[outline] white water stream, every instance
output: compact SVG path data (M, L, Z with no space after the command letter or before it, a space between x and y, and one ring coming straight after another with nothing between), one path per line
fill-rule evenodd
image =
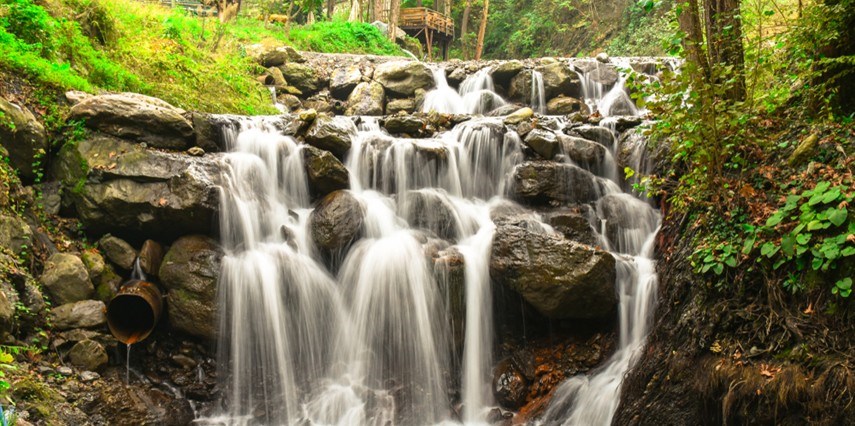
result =
M495 227L490 217L491 209L506 201L513 169L524 160L521 138L497 118L473 118L432 139L408 139L389 136L372 119L363 119L345 163L350 176L350 195L357 201L364 216L360 233L338 261L330 262L313 243L310 226L313 206L303 160L304 146L263 119L246 119L226 131L229 145L220 213L221 238L225 251L219 285L219 375L223 392L222 411L199 423L238 425L428 425L454 423L483 424L494 403L490 386L494 361L493 309L489 263ZM571 379L562 384L545 416L544 423L607 425L617 404L621 380L644 341L654 304L655 276L651 255L659 215L646 203L620 191L612 160L596 179L603 191L596 205L598 216L615 222L603 222L604 241L617 256L620 338L619 351L596 373ZM437 88L426 95L425 110L484 113L503 105L486 68L463 81L460 94L448 86L441 70L437 72ZM464 260L463 304L465 309L462 349L453 340L449 288L427 253L431 247L443 253L457 252ZM445 219L445 226L434 226L437 216Z

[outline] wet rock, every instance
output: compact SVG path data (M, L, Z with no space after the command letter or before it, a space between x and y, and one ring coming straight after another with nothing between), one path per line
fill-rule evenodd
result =
M531 101L532 87L532 74L531 70L523 70L515 75L509 83L508 94L509 99L527 104Z
M113 263L123 269L129 271L133 269L138 253L130 244L123 240L110 234L105 234L98 242L98 246L102 253Z
M26 181L32 181L35 177L33 166L37 156L43 156L48 148L48 139L44 128L30 111L25 107L10 103L0 96L0 143L8 151L9 164L19 173L20 177Z
M156 277L158 275L160 266L162 262L164 254L163 246L158 242L151 240L145 240L141 248L139 255L140 267L145 274Z
M223 151L223 147L224 141L220 126L215 121L211 115L197 112L191 112L191 119L195 134L195 147L201 148L205 152L218 152Z
M16 323L15 308L13 304L2 290L0 292L0 337L5 337L6 333L12 332L15 328Z
M577 98L581 96L581 84L577 74L571 69L569 65L563 62L555 62L537 67L537 71L542 72L545 94L547 99L563 95Z
M444 240L455 240L458 236L458 217L447 197L433 190L426 189L424 190L410 191L406 193L399 205L400 214L413 227L430 231Z
M493 68L490 73L495 83L505 87L507 87L513 77L523 70L523 62L516 60L503 62Z
M345 189L349 189L349 178L348 173L344 165L333 155L330 152L316 148L312 146L305 146L303 149L305 163L310 190L312 196L318 198L337 190Z
M107 264L101 254L93 250L86 250L81 255L81 259L88 270L90 279L95 289L95 297L100 300L106 303L114 297L122 281L121 277L117 275L111 266Z
M492 279L516 291L530 304L546 317L554 319L577 318L602 318L612 313L617 301L614 288L615 280L615 258L607 252L567 240L560 236L532 228L526 222L514 223L510 221L498 224L493 242L490 264L490 271Z
M577 204L592 202L600 198L604 191L604 184L591 173L575 165L545 161L531 161L522 164L514 170L512 194L517 200L533 205L542 205L546 204L557 205L570 203Z
M324 83L323 79L314 68L300 63L292 62L288 62L279 67L288 83L290 85L296 88L305 95L309 95L318 92L324 87Z
M88 299L93 295L94 289L87 270L81 259L76 255L65 253L56 253L47 260L40 281L57 306Z
M590 111L587 105L582 101L575 98L563 96L559 96L552 99L547 102L547 113L551 115L568 115L573 113L590 114Z
M380 64L375 68L374 75L374 80L381 84L387 92L398 97L412 97L417 89L428 90L434 86L434 79L431 71L426 64L418 61L391 61Z
M362 73L359 66L355 64L344 67L335 68L332 72L330 78L330 91L333 96L339 99L347 99L350 94L353 90L362 80Z
M604 146L595 142L580 138L563 135L559 135L560 148L562 153L566 155L577 164L589 170L600 170L607 156L610 155Z
M408 113L412 113L416 111L416 104L415 99L411 98L405 98L403 99L393 99L388 102L386 106L386 114L396 114L402 112Z
M583 60L574 63L575 68L584 74L587 78L608 88L614 85L619 80L619 75L613 65L609 64L605 64L599 61Z
M517 104L507 104L496 108L484 115L494 117L501 117L509 115L521 109L521 106Z
M538 129L533 129L526 135L524 142L538 154L545 159L550 160L559 152L560 148L558 138L555 133L549 131Z
M587 245L594 246L598 245L599 239L595 230L592 226L588 215L593 215L590 206L584 205L579 207L550 213L546 215L545 219L554 229L562 234L566 239Z
M603 114L609 116L633 116L637 114L637 110L631 99L627 96L619 96L614 102L609 105L607 111L599 111Z
M69 376L73 375L73 369L69 367L65 366L61 366L56 369L57 373L63 376Z
M313 95L302 102L305 108L310 108L315 110L320 113L328 114L336 110L340 109L341 103L340 101L330 98L326 92L324 92Z
M604 127L587 125L582 125L572 129L571 133L588 140L594 141L602 145L611 150L614 146L615 139L612 131Z
M310 219L311 235L314 242L318 247L326 250L333 251L345 248L361 234L364 217L364 209L360 202L347 191L335 191L323 198L312 213Z
M106 351L102 345L92 340L84 340L75 344L69 351L67 355L71 364L79 368L87 370L98 370L107 364L108 358Z
M352 140L357 134L357 128L351 119L342 116L332 117L323 115L319 115L314 121L312 125L307 132L305 138L307 143L317 148L332 152L338 159L344 159L351 146Z
M208 237L199 235L191 235L180 238L173 243L163 260L159 272L161 283L167 291L167 312L170 326L174 330L213 341L216 337L216 287L223 251L216 241Z
M103 302L94 300L86 300L65 304L52 308L50 316L52 325L55 330L68 330L78 328L86 328L99 327L106 324L106 307Z
M492 384L493 392L497 402L502 406L508 409L515 410L520 408L525 404L528 393L528 385L527 380L510 359L505 359L498 364L494 369Z
M0 246L7 248L14 254L19 256L32 251L33 243L33 233L30 227L24 219L16 215L10 214L0 213Z
M606 52L602 52L598 54L597 54L595 58L598 62L604 63L608 63L610 61L609 56Z
M200 157L204 155L205 153L204 149L201 148L197 146L196 146L189 148L186 152L188 155L196 157Z
M449 72L449 70L446 70L446 78L450 86L458 87L467 77L467 71L465 67L456 67Z
M464 326L466 309L465 298L465 259L456 248L452 247L438 252L434 255L434 274L447 301L450 318L452 341L456 348L462 348L465 340L465 330Z
M346 115L351 115L378 116L382 115L384 110L385 94L382 86L376 82L362 82L357 85L348 98L347 104Z
M622 133L630 129L638 126L644 122L643 117L635 116L620 116L615 119L614 125L617 132Z
M75 207L79 217L90 232L103 234L110 232L117 235L167 240L192 232L208 233L214 228L213 216L219 205L219 182L221 171L218 154L197 157L146 149L141 146L102 135L96 135L75 144L67 144L62 148L54 165L54 172L63 184L63 194Z
M504 118L504 123L510 125L518 124L524 121L530 120L534 113L532 109L528 107L518 109Z
M177 365L184 369L188 370L196 367L197 363L194 359L188 356L180 354L176 354L171 357L171 360Z
M404 134L412 136L417 135L426 127L426 121L424 117L404 114L406 115L398 115L387 117L383 125L390 134Z
M94 381L100 379L101 376L97 373L92 371L85 371L79 374L79 376L81 381L85 383L93 382Z
M159 99L143 95L130 93L122 93L95 96L88 98L73 106L70 113L72 119L84 119L88 127L125 139L146 143L151 147L178 150L183 150L189 147L194 135L192 124L184 116L186 112Z

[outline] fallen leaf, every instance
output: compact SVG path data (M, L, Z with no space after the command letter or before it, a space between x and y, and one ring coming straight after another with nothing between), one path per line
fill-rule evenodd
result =
M160 198L158 201L158 205L162 207L162 206L166 206L168 204L168 200L164 198Z
M813 308L812 303L809 303L808 307L803 311L803 313L809 315L814 313L815 312Z

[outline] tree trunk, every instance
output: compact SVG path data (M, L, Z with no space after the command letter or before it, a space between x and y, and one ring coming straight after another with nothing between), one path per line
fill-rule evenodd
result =
M400 0L391 0L390 5L389 19L388 28L389 32L388 36L394 43L396 40L397 28L399 19L400 11Z
M732 77L734 82L732 87L728 90L727 97L732 100L744 100L745 94L744 61L744 49L742 43L742 38L739 0L705 0L707 41L710 65L727 66L732 67Z
M468 41L467 39L469 19L471 7L471 0L466 0L465 6L462 18L460 35L459 35L461 42L461 49L465 60L469 60L470 58Z
M335 0L327 0L326 3L326 13L328 20L331 20L333 16L334 12L335 4Z
M482 55L483 46L484 38L486 30L487 23L489 10L489 0L484 0L483 11L480 24L476 46L475 60L480 60Z
M687 59L694 64L698 68L698 72L705 78L709 78L710 72L707 59L702 49L704 37L700 22L700 13L697 0L686 0L676 6L679 28L685 35L682 41L683 48L686 52Z
M350 22L360 22L360 5L359 0L351 0L350 5L350 12L348 20Z

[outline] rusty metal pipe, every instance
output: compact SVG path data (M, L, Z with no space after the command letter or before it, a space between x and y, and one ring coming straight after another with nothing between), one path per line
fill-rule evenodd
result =
M150 282L137 279L131 279L124 283L119 290L118 294L109 302L107 309L107 320L110 331L116 339L125 344L133 344L143 340L149 336L154 329L162 313L163 299L161 292L156 285Z

